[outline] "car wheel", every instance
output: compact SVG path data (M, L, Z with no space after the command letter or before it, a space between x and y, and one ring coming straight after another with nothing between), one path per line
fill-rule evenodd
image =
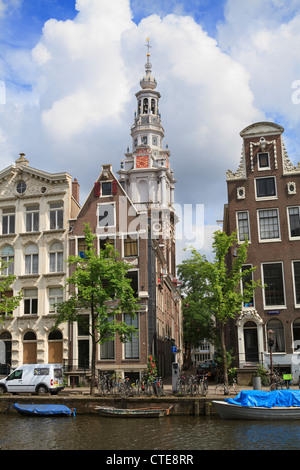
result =
M4 394L5 392L6 394L6 388L4 386L0 386L0 395Z
M43 394L48 393L48 390L46 386L44 385L40 385L39 387L38 385L37 392L39 395Z

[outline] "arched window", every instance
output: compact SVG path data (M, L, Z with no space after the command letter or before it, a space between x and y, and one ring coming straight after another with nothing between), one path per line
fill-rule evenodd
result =
M7 375L9 374L11 364L12 360L12 337L11 333L6 330L5 330L0 333L0 374Z
M300 319L296 319L293 323L293 350L295 351L299 351L300 349Z
M38 273L38 246L34 244L29 244L25 249L25 273L28 274L33 274Z
M156 114L156 106L155 99L151 99L151 112L152 114Z
M248 362L256 362L259 360L258 353L258 345L257 326L255 322L251 321L247 321L244 325L244 334L245 356L245 360Z
M48 336L48 362L51 363L62 363L63 361L63 336L61 331L56 329L56 330L51 331Z
M63 247L62 243L58 242L54 242L50 247L50 251L49 249L50 255L50 266L49 268L50 272L62 272L63 270Z
M31 331L27 331L24 335L23 340L23 364L35 364L37 361L37 345L36 336L35 332Z
M271 329L272 330L274 331L274 335L273 340L274 338L274 344L272 348L273 353L274 352L284 352L285 350L284 329L281 321L277 319L272 319L274 320L270 320L267 324L267 330Z
M2 274L5 275L14 274L14 251L13 247L6 245L8 246L3 247L1 251L1 258L4 263L4 265L2 269Z
M143 103L143 114L148 114L148 98L144 98Z
M23 340L25 341L29 341L36 340L36 335L33 331L29 331L25 333L24 336Z

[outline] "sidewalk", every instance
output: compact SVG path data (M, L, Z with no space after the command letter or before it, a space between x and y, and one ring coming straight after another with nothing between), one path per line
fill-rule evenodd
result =
M90 395L90 387L65 387L63 391L59 393L62 395L66 394L73 395ZM164 389L166 396L176 396L176 394L172 392L172 379L164 381ZM209 383L208 388L208 392L206 397L216 397L215 391L216 387L218 384L214 383ZM234 396L242 390L253 390L253 386L248 386L245 385L241 386L237 386L237 391L230 394L230 396ZM262 386L260 391L269 391L269 386ZM293 385L289 387L292 390L299 390L298 385ZM95 389L95 395L98 396L98 391L99 390ZM195 395L195 397L202 397L202 395ZM183 396L189 396L188 394Z

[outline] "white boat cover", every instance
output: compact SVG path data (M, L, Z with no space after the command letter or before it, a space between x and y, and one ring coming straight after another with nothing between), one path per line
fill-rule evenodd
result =
M294 390L289 389L285 390L279 390L267 392L263 391L254 390L242 391L234 398L225 399L230 404L240 405L245 407L264 407L268 408L279 407L300 407L300 390Z

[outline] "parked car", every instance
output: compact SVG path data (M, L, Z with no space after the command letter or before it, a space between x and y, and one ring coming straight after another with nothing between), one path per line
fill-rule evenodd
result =
M55 394L64 388L63 381L63 368L61 364L25 364L17 368L9 375L5 378L0 380L0 393L10 392L13 393L17 393L28 392L41 394L50 392L51 394Z

